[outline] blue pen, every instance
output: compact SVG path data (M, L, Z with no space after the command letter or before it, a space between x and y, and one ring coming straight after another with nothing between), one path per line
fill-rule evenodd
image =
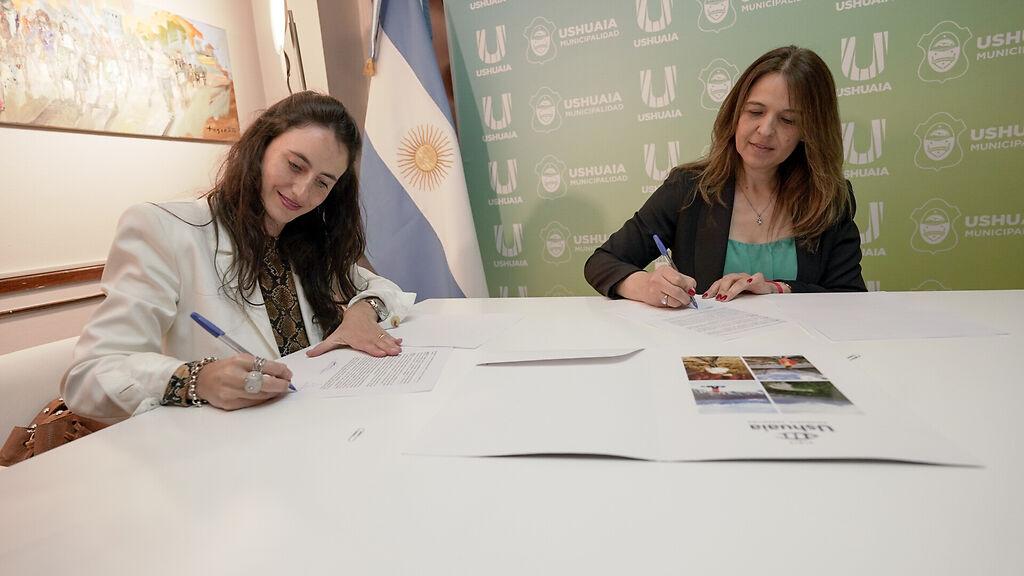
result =
M240 354L246 354L256 357L231 338L221 329L203 316L196 312L191 312L190 317L205 330L213 336L217 338L227 345L231 349ZM296 388L289 382L289 389L296 392Z
M665 258L672 269L678 272L678 269L675 265L672 259L671 254L657 234L653 234L652 237L661 255ZM698 305L695 298L693 296L690 301L694 308L694 309L698 309Z

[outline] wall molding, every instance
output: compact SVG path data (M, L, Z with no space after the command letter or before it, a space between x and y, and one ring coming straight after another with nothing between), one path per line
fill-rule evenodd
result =
M104 264L57 270L9 277L0 279L0 294L6 294L55 287L84 282L99 281L102 275Z

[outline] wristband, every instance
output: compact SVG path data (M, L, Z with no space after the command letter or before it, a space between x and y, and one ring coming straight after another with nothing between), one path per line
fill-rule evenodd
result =
M768 282L774 285L777 291L777 293L782 294L784 293L783 285L781 282L774 280L769 280Z
M199 372L207 365L217 360L215 357L207 357L197 362L189 364L189 373L187 383L187 393L188 399L194 407L200 407L207 402L199 398L196 389Z

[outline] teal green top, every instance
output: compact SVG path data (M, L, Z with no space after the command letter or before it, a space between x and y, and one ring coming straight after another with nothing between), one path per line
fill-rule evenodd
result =
M726 256L723 275L733 273L741 272L749 274L762 273L766 279L794 280L797 276L797 258L794 238L790 237L772 242L760 244L751 244L729 239Z

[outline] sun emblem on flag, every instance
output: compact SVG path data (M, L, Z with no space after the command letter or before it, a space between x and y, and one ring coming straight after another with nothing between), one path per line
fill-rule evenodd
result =
M446 134L436 126L421 125L410 130L402 140L398 153L399 158L398 163L403 178L419 189L434 190L444 180L453 164L453 148Z

